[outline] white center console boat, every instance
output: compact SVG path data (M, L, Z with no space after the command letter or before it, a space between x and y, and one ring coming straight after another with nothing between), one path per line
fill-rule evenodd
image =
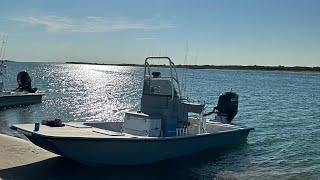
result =
M216 121L210 121L206 119L203 112L205 104L188 102L181 95L180 84L175 66L169 57L148 57L145 61L145 65L143 83L143 91L141 101L141 107L140 111L134 112L125 112L124 122L98 122L66 123L62 126L52 127L47 125L31 124L15 124L11 128L23 134L31 141L35 144L49 151L82 163L92 165L133 165L146 164L187 155L209 149L215 149L246 141L249 132L253 129ZM216 108L217 114L217 119L232 119L235 114L224 112L225 106L232 107L233 103L238 103L237 99L233 99L221 100L220 107ZM149 61L154 58L162 60L166 60L170 63L164 69L168 72L168 76L163 76L159 71L151 72ZM190 114L196 114L196 116L190 116Z

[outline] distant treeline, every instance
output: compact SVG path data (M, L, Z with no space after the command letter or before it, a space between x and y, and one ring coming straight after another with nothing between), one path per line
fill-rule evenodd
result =
M199 69L212 69L231 70L252 70L271 71L303 71L320 72L320 67L312 67L294 66L290 67L286 66L259 66L255 65L251 66L231 65L182 65L176 65L177 68ZM103 65L122 66L129 66L142 67L145 65L139 64L111 64L99 63L79 62L65 62L68 64L80 64L99 65ZM163 67L167 67L164 65L154 65L152 66Z
M2 60L0 61L7 62L14 62L16 61L10 60Z

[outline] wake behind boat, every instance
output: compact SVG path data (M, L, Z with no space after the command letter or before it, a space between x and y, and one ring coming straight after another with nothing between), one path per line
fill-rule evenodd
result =
M84 164L95 165L136 165L153 163L159 161L187 155L209 149L215 149L225 147L232 144L237 144L246 141L248 134L254 128L248 128L235 125L229 124L237 112L238 104L238 96L234 93L230 93L222 94L219 98L218 105L212 113L216 113L216 119L220 121L212 121L206 118L210 113L204 114L205 103L191 102L184 98L181 92L179 78L174 64L169 57L148 57L145 61L143 88L140 112L125 112L124 122L96 122L68 123L62 124L60 120L46 121L40 125L39 123L31 124L21 124L13 125L11 128L23 134L31 141L35 144L47 150L74 160ZM151 59L168 60L168 65L166 70L167 74L156 71L151 71L152 66L149 63Z

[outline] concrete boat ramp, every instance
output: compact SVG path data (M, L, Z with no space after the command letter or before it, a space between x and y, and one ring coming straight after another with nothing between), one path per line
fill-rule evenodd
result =
M28 165L50 159L57 159L58 155L56 155L34 145L30 142L22 139L1 134L0 135L0 179L29 179L28 176L31 178L35 178L37 177L32 175L35 174L38 169L33 169L34 166L28 166Z

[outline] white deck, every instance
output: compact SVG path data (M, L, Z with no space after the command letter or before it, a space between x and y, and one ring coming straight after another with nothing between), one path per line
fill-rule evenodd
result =
M98 128L89 125L85 125L82 123L65 123L65 126L61 127L51 127L44 125L40 125L39 131L34 131L35 124L22 124L14 125L18 130L20 132L25 134L29 134L33 133L38 134L43 136L56 137L74 137L97 138L160 138L156 137L140 136L121 132L111 131L106 129ZM227 131L245 129L238 126L228 124L224 124L216 122L207 122L206 130L203 134L213 133L217 133ZM198 135L198 126L188 126L188 132L187 136L191 136Z
M21 124L15 125L13 126L19 129L17 130L25 134L32 133L33 133L45 136L56 137L76 137L97 138L104 138L112 136L114 138L133 138L143 137L141 136L135 136L125 133L116 132L108 130L93 127L84 125L81 123L65 123L67 124L63 127L51 127L44 125L40 125L39 131L34 131L34 124Z
M32 93L23 93L17 92L3 91L4 92L0 92L0 97L14 97L19 96L17 97L22 96L39 96L39 95L43 96L45 94L43 93L38 92Z

